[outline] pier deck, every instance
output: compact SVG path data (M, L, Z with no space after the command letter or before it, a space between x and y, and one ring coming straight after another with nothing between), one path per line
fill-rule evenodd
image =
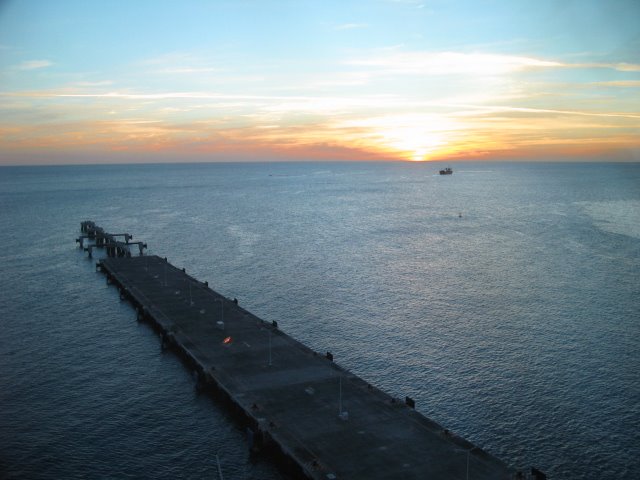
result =
M177 349L197 371L200 383L223 394L244 414L257 441L275 445L303 476L314 479L456 479L493 480L514 478L514 471L497 459L466 441L451 434L401 401L393 398L337 365L325 355L315 352L282 332L276 325L263 321L156 255L135 257L102 259L99 265L110 281L120 289L121 297L129 300L138 311L138 316L152 322L161 333L163 344Z

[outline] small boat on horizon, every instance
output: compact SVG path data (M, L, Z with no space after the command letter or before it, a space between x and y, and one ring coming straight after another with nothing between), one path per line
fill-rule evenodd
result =
M451 175L453 172L451 168L450 167L446 167L445 169L439 171L440 175Z

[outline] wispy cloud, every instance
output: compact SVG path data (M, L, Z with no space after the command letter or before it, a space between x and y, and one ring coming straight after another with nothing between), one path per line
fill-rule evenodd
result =
M472 53L449 51L439 52L417 51L402 51L397 48L388 48L373 52L366 57L354 59L345 62L347 65L377 69L378 73L391 74L425 75L502 75L527 70L545 68L584 69L610 69L623 72L640 72L640 64L619 62L615 63L571 63L554 60L524 56L484 53Z
M80 87L100 87L109 86L113 84L113 81L109 80L104 80L100 81L96 81L94 82L86 81L77 82L73 85Z
M580 64L567 64L566 66L570 67L581 68L598 68L613 69L618 71L629 72L640 72L640 64L622 63L584 63Z
M25 61L18 65L16 69L23 70L33 70L37 69L46 68L53 65L52 61L46 60L28 60L30 61Z
M0 97L29 98L83 98L135 100L151 101L178 100L193 100L236 101L238 106L252 106L266 112L314 114L331 114L341 111L372 111L378 109L405 109L409 110L441 108L451 111L463 112L468 111L480 111L486 113L514 112L534 114L571 115L582 116L640 119L640 113L628 112L577 110L523 107L523 106L461 103L453 101L418 100L396 95L318 96L320 95L258 95L226 94L210 92L167 92L145 93L119 92L93 93L73 93L50 91L25 91L23 92L0 92ZM620 82L598 82L601 84L636 87L640 86L640 81L624 81Z
M486 113L492 113L513 112L533 114L571 115L576 116L612 118L617 118L640 119L640 114L617 112L597 112L574 110L545 109L541 108L532 108L508 106L471 105L450 105L451 106L456 106L461 108L477 110Z
M407 52L393 51L387 53L383 52L366 58L347 61L349 65L375 68L384 74L439 75L455 74L460 75L499 75L533 68L556 67L564 66L559 62L529 57L478 53L442 52Z
M627 87L636 88L640 87L640 80L620 80L616 81L611 81L595 82L591 83L591 85L611 87Z
M117 92L95 93L67 93L45 92L26 92L21 96L52 97L104 98L123 99L146 100L194 99L225 100L281 100L300 99L302 100L314 98L313 97L279 96L257 95L225 94L202 92L169 92L147 93L131 93Z
M144 67L153 67L152 73L175 75L201 74L205 73L220 72L225 70L214 65L220 62L215 62L210 58L206 58L186 52L174 52L161 55L157 57L147 59L139 63Z

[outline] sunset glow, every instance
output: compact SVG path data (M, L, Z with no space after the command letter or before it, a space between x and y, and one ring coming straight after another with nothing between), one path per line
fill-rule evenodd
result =
M462 160L491 159L640 161L640 4L633 1L560 3L548 1L499 2L379 1L370 2L186 2L179 4L145 1L116 3L113 8L73 1L51 2L8 2L0 7L0 164L183 161L339 160Z

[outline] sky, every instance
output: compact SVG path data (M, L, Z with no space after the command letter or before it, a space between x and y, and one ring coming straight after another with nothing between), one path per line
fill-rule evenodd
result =
M366 0L330 0L90 1L0 0L0 165L167 162L347 160L453 161L459 160L640 161L640 0Z

